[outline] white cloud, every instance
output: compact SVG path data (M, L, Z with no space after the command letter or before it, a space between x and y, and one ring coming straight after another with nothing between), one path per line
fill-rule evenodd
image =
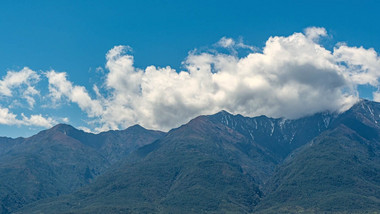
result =
M65 99L77 104L92 120L89 124L98 124L96 131L124 128L137 123L147 128L166 130L180 125L201 114L211 114L224 109L230 112L251 116L264 115L275 117L296 118L322 111L344 111L358 100L357 85L369 84L378 88L380 75L380 61L376 50L359 47L350 47L345 44L339 44L331 51L318 43L320 37L328 35L324 28L313 27L305 29L304 33L295 33L289 36L275 36L268 39L261 52L255 51L253 47L224 36L217 44L221 47L233 50L231 55L214 52L210 53L190 53L183 63L185 70L177 71L168 66L163 68L152 66L142 69L134 67L134 59L130 52L131 48L127 46L115 46L106 55L105 83L93 87L95 98L82 86L75 85L67 79L67 73L50 71L45 74L48 79L50 95L55 102ZM234 53L235 48L245 48L251 51L246 57L239 57ZM12 119L14 115L10 114L4 117ZM374 99L380 99L376 91Z
M235 45L235 41L232 38L222 37L217 44L221 47L226 48L230 48L234 46Z
M37 83L40 81L40 76L34 71L27 67L25 67L19 71L8 71L6 75L0 81L0 95L11 98L12 103L8 106L23 106L20 102L19 98L23 99L29 104L29 108L33 108L36 102L34 96L41 94L36 88ZM21 118L16 114L12 113L9 108L0 107L0 124L9 125L18 125L47 127L51 127L55 122L51 117L45 118L41 114L35 115L30 115L30 117L25 116L22 112Z
M379 85L380 69L380 59L377 53L374 49L370 48L371 49L366 49L362 47L349 47L344 44L340 44L339 46L335 47L334 52L334 56L338 62L343 62L347 71L345 74L349 76L348 78L352 80L356 84L369 84L376 87Z
M15 118L18 116L14 114L11 112L10 112L8 108L1 108L0 106L0 124L9 125L19 125L23 122Z
M373 92L373 100L377 102L380 102L380 92Z
M241 37L237 42L233 39L232 38L222 37L216 44L216 46L220 47L225 48L231 51L232 54L235 55L238 53L238 49L248 49L251 51L255 51L258 49L253 46L248 45L243 42L243 41Z
M88 128L83 126L79 126L81 127L78 127L78 129L88 133L94 133L91 131L92 130Z
M102 107L99 101L91 99L85 88L81 86L73 86L71 82L66 79L66 73L62 72L56 72L53 70L46 73L47 79L48 77L50 95L54 101L60 100L63 96L67 97L71 101L78 104L81 109L85 111L91 117L99 116L102 112Z
M22 114L22 125L32 126L36 126L48 128L52 127L53 125L57 123L55 120L49 117L47 118L43 117L41 114L35 115L31 115L29 118Z
M317 27L310 27L305 29L305 33L306 37L317 42L320 37L327 36L327 32L325 28Z
M248 116L265 115L275 117L296 118L322 111L344 111L358 100L357 85L369 85L380 89L380 59L376 50L359 47L351 47L343 43L338 43L333 50L328 50L319 43L320 38L328 35L326 29L318 27L311 27L304 30L304 33L297 33L287 36L275 36L268 39L261 51L254 47L244 44L242 39L236 41L232 38L224 37L219 40L216 45L229 50L230 54L219 53L215 51L205 52L191 52L183 62L184 70L178 72L169 66L161 68L153 65L145 68L134 67L134 58L130 53L132 49L128 46L116 46L107 52L105 69L99 67L96 70L99 75L104 74L104 82L92 87L92 94L84 87L69 81L65 72L49 71L43 76L27 67L17 71L9 71L0 81L0 99L9 100L13 102L5 108L0 107L0 124L49 127L58 122L51 117L35 113L28 116L15 114L10 109L22 106L24 100L31 110L36 104L36 96L46 97L36 88L42 77L48 81L49 98L59 105L63 101L75 103L91 118L88 124L93 126L95 131L124 128L137 123L147 128L166 130L180 125L201 114L210 114L223 110ZM249 52L245 57L239 57L238 50L242 48ZM380 90L372 94L375 101L380 101ZM57 121L69 122L68 118L62 118ZM92 130L83 127L87 132Z
M40 80L40 76L34 71L27 67L25 67L19 71L8 71L6 75L0 82L0 95L8 97L13 97L15 92L19 92L21 97L26 100L30 108L33 108L35 101L34 96L39 94L39 91L33 86Z
M18 119L16 114L10 112L8 108L1 108L0 106L0 124L7 125L19 125L32 126L36 126L48 128L52 126L57 123L55 120L49 117L47 118L44 117L40 114L36 115L32 115L29 117L25 116L22 112L21 117L21 119Z

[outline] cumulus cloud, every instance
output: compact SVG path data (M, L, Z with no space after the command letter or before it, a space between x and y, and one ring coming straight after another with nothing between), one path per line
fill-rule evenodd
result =
M11 125L18 125L22 123L20 120L16 119L17 115L16 115L11 112L10 112L8 108L1 108L0 106L0 124Z
M380 75L380 61L376 50L359 47L350 47L345 44L337 44L335 48L330 51L318 43L320 37L327 36L325 28L312 27L305 29L304 33L295 33L289 36L278 36L270 37L261 51L256 51L252 48L250 53L243 57L215 52L191 52L184 62L184 71L177 71L169 66L161 68L152 65L143 69L134 67L134 59L130 52L131 48L127 46L115 46L106 55L105 83L99 86L106 92L101 94L98 86L92 87L97 97L92 99L89 93L84 87L75 85L67 79L66 74L53 71L48 72L49 88L52 97L56 100L65 98L75 103L93 119L92 123L100 125L97 131L122 128L138 123L148 128L166 130L180 125L199 114L210 114L223 110L248 116L266 115L272 117L281 117L293 119L323 111L339 112L351 107L358 99L357 85L368 84L378 87ZM223 37L217 44L221 47L227 48L252 47L236 41L230 38ZM380 99L376 92L373 98Z
M356 84L369 84L376 87L379 85L380 69L380 59L377 53L374 49L370 48L371 49L366 49L362 47L349 47L344 44L338 44L340 45L334 48L334 56L337 61L347 65L344 65L346 72L345 73L352 82Z
M317 42L320 37L327 36L327 32L325 28L319 27L310 27L305 29L305 33L306 37Z
M102 112L102 107L98 100L93 100L89 95L86 90L83 86L73 86L71 82L66 79L66 73L62 72L60 73L53 70L46 73L46 76L48 79L50 95L55 103L63 97L67 97L71 101L78 104L81 109L85 111L91 117L99 116Z
M5 108L0 106L0 124L6 125L29 126L50 127L57 122L50 117L45 117L40 114L33 114L28 117L23 114L19 115L14 113L9 109L15 106L23 106L19 100L26 100L29 109L33 109L36 102L35 96L40 95L40 91L36 88L37 84L41 79L41 76L34 71L27 67L25 67L18 71L12 70L8 71L4 77L0 81L0 99L4 105L8 101L3 99L8 97L10 101L9 108Z
M13 97L15 92L20 93L21 97L25 99L30 107L33 108L35 101L34 96L39 94L39 91L33 86L40 80L40 76L34 71L27 67L25 67L19 71L8 71L6 75L0 82L0 95L8 97Z
M53 125L57 123L55 120L49 117L47 118L43 117L41 114L35 115L31 115L29 118L23 114L22 115L22 119L21 124L23 125L32 126L36 126L48 128L52 127Z
M31 110L36 104L35 96L41 96L46 100L45 94L41 94L36 85L43 79L48 82L48 96L52 102L59 105L68 101L76 104L90 119L87 125L95 127L95 131L103 131L111 129L121 129L137 123L147 128L166 130L176 127L201 114L211 114L223 110L247 116L263 115L293 119L323 111L341 112L352 106L359 98L357 89L358 85L370 85L375 88L380 88L380 59L376 50L359 47L351 47L343 43L338 43L331 51L320 44L322 37L328 36L326 29L318 27L309 27L302 33L297 33L287 36L274 36L269 38L261 50L246 44L241 39L236 41L231 38L223 37L215 44L219 48L226 48L230 54L213 51L200 52L192 51L183 62L183 70L177 71L169 66L165 67L149 66L145 68L134 67L134 59L129 46L114 46L106 55L106 63L104 68L97 68L98 73L104 75L103 82L96 84L89 90L70 81L66 72L46 71L43 76L26 67L18 71L9 71L0 81L0 99L8 98L16 103L18 97L26 101ZM52 117L34 113L28 116L15 114L11 111L12 107L0 108L0 124L50 127L58 122ZM373 99L380 102L380 90L373 93ZM249 52L245 55L237 54L240 48ZM90 133L90 128L84 126L80 128ZM69 118L62 118L58 121L68 122Z
M22 112L21 117L21 119L18 118L16 114L12 113L8 108L4 108L0 107L0 124L7 125L17 125L36 126L48 128L52 126L57 123L55 120L50 117L46 118L44 117L40 114L36 115L32 115L29 117L25 116Z

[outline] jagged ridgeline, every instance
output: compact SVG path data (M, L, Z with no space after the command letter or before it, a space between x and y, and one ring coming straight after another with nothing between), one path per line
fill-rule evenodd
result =
M339 114L325 112L294 120L274 119L263 116L251 118L230 114L224 111L208 116L199 116L188 123L167 133L147 130L139 126L134 126L123 131L111 131L96 135L82 132L68 125L59 125L29 138L8 139L2 137L0 145L0 196L2 213L298 213L377 213L380 209L380 103L362 100L346 112Z

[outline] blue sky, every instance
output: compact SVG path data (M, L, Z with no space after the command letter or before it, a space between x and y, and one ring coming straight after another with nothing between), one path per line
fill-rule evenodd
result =
M293 118L322 110L340 110L354 101L347 101L349 96L358 96L373 99L373 92L377 92L377 53L380 49L380 24L379 1L232 1L155 1L1 1L0 6L0 78L4 80L8 72L21 72L25 66L38 76L27 83L10 87L12 93L0 95L0 106L3 110L3 116L11 113L15 118L0 120L0 136L29 136L54 124L64 122L93 131L124 128L135 123L139 123L149 128L168 130L199 114L208 114L222 109L251 116L263 114ZM268 95L266 89L261 98L258 91L246 92L253 89L240 87L218 91L203 88L191 93L188 98L186 88L176 90L175 84L191 86L173 81L173 88L158 89L157 81L173 80L146 74L147 66L154 65L156 70L169 66L178 73L183 70L191 73L191 68L199 66L205 60L217 67L215 73L223 73L230 64L222 63L219 56L224 56L223 60L242 59L250 53L257 52L261 53L270 37L281 37L288 38L298 32L306 36L306 28L314 27L325 28L326 34L321 33L314 42L329 51L342 44L350 48L363 47L366 52L355 49L359 54L368 54L372 47L376 55L371 62L358 62L358 58L352 58L351 49L341 49L339 59L344 64L355 62L352 67L346 65L345 71L337 70L340 74L351 72L355 73L371 70L369 75L356 76L349 80L337 78L335 82L344 81L350 82L331 86L335 95L326 99L325 103L331 103L331 99L338 99L340 103L325 104L299 115L289 111L283 114L276 109L259 110L260 106L266 109L266 105L286 105L284 100L279 97L279 93L293 93L289 87L283 87ZM117 65L128 56L133 56L133 68L137 74L139 68L144 74L133 81L140 82L139 89L148 90L142 86L140 81L151 81L149 91L156 90L145 97L134 95L134 88L122 87L126 84L133 85L125 76L117 76L119 71L130 67L111 67ZM48 87L59 89L58 82L53 83L46 77L53 69L56 74L64 72L66 76L56 81L70 82L73 91L59 92L59 100ZM300 103L309 101L306 97L315 96L306 91L296 92L300 94L297 98L292 97L286 98ZM78 104L78 98L70 97L75 91L91 99L92 104L86 103ZM220 97L227 95L239 98L233 104ZM210 77L192 74L194 82L203 80ZM112 50L117 52L113 61L105 57ZM38 92L26 95L25 91L30 86ZM205 102L193 103L192 99L204 100L213 99L212 103ZM101 111L116 112L120 111L122 118ZM165 97L163 103L156 100L153 96ZM125 78L124 82L112 80L112 72L119 80ZM291 70L306 69L302 62L296 62L303 64ZM211 81L218 81L223 82L222 77L215 76ZM34 100L33 107L27 100L27 95ZM99 88L100 97L93 89L95 84ZM272 96L276 103L265 99ZM359 66L363 71L352 71ZM317 85L323 90L327 86ZM294 105L288 109L298 109ZM285 40L275 41L284 44ZM113 48L120 45L125 45L117 49ZM113 108L120 104L120 109ZM246 80L250 77L240 76ZM250 96L258 97L251 100ZM267 73L274 68L268 68ZM310 107L315 104L310 101ZM156 72L170 72L161 70ZM303 82L299 88L307 83ZM257 106L251 103L262 104ZM344 92L351 90L349 94Z

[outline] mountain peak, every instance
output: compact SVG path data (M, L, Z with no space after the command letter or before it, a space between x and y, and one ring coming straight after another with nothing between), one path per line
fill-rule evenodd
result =
M227 115L234 115L225 110L222 110L217 113L213 115L217 115L224 116Z
M77 129L72 126L68 124L64 124L60 123L62 124L58 124L54 126L49 130L53 131L56 131L64 133L68 132L73 131L73 130L78 131Z
M67 124L59 124L42 133L27 145L32 147L20 151L20 157L41 157L41 160L35 161L36 170L28 165L20 169L20 161L3 144L9 160L17 160L13 163L15 174L10 174L8 168L0 166L0 175L4 175L4 181L21 178L20 174L27 172L38 178L48 180L37 180L45 189L52 188L52 200L36 202L35 180L27 185L17 185L26 179L20 179L6 194L0 195L0 214L2 207L11 207L10 213L19 208L19 200L26 198L22 213L30 213L50 210L57 213L69 210L75 213L82 212L91 213L101 209L105 212L149 212L180 213L190 209L195 212L219 212L245 213L289 210L292 213L299 211L324 212L328 203L333 205L332 209L344 212L350 210L367 211L362 208L367 206L374 210L379 210L378 198L376 194L379 190L378 173L379 165L380 115L380 103L367 100L359 100L351 109L341 114L322 112L299 119L288 120L263 116L249 117L234 115L224 110L215 114L198 116L186 124L167 133L148 130L139 125L134 125L124 130L103 132L99 134L84 133ZM35 189L34 195L23 194L12 196L10 201L7 196L15 192L23 192ZM72 191L72 177L77 185L86 185L83 189ZM55 176L64 177L63 181L68 181L66 186L58 186L63 182ZM58 191L70 195L56 198ZM47 176L44 169L49 169Z
M127 130L147 130L145 128L138 124L134 124L136 125L133 125L127 128Z

